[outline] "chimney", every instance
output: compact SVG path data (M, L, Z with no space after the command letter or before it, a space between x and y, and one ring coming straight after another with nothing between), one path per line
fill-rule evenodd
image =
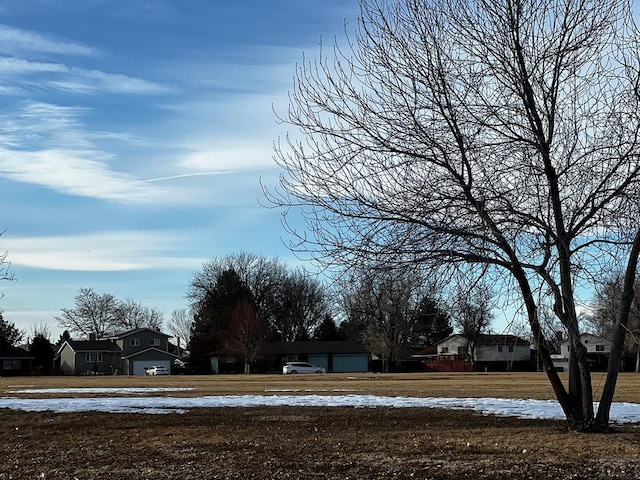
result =
M89 341L96 341L96 334L95 332L91 332L90 334L89 332Z
M562 331L557 331L556 334L556 352L557 354L561 354L563 352L561 351L563 339L563 335Z

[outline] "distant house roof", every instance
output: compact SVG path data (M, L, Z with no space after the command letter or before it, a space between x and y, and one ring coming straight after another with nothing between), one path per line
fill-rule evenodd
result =
M65 344L69 346L73 351L78 352L89 352L100 351L104 352L115 351L119 351L119 348L112 341L108 340L68 340L60 347L59 352L63 349Z
M28 352L22 348L10 346L11 347L6 347L0 348L0 359L33 359L34 357Z
M266 347L269 354L322 354L331 353L336 354L359 353L368 353L368 351L363 345L356 342L348 341L300 341L296 342L275 342L271 343Z
M149 328L137 328L126 331L115 334L109 338L115 339L119 339L145 331L149 331L155 334L161 335L166 337L170 337L172 336L153 329Z
M610 344L611 341L601 336L596 334L586 333L581 333L580 338L583 343L595 342L599 342L605 344ZM564 345L568 345L571 339L567 338L560 342Z
M178 356L174 354L154 347L151 347L146 349L138 351L129 355L123 358L129 359L144 354L148 352L153 351L167 357L179 358Z
M476 344L489 346L494 345L525 346L529 346L530 342L527 340L517 336L508 334L482 334L478 336ZM463 334L453 334L437 343L436 346L453 338L458 337L464 338Z

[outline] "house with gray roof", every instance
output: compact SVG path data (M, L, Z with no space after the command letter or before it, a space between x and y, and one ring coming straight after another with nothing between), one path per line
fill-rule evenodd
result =
M148 328L137 328L102 339L97 339L93 335L87 340L70 340L63 343L56 355L60 372L67 375L90 375L95 374L102 375L109 374L144 375L147 368L153 366L165 366L171 371L177 356L169 352L169 341L170 335Z

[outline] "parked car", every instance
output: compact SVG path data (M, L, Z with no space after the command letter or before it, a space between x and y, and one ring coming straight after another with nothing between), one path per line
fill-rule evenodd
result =
M169 369L165 366L151 366L146 369L146 375L169 375L170 373Z
M289 362L284 365L282 370L283 374L312 373L326 373L325 368L316 366L306 362Z

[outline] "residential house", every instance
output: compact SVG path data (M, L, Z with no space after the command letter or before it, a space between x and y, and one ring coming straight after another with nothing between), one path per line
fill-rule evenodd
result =
M466 337L460 334L453 334L437 343L437 363L443 365L431 365L435 370L490 371L534 371L537 367L532 357L530 342L514 335L497 334L482 334L476 339L474 351L472 353L470 343ZM449 361L450 368L445 368Z
M179 356L169 352L168 335L149 328L137 328L103 339L96 339L93 335L87 340L68 340L61 346L56 355L56 359L61 373L71 375L94 374L115 374L144 375L147 367L154 366L165 366L171 370L173 363Z
M371 356L367 349L361 344L349 341L309 341L305 342L279 342L274 345L275 352L279 359L280 366L293 361L304 361L320 367L324 367L327 372L344 373L369 371L369 364Z
M587 358L592 371L605 371L607 368L609 355L611 348L611 342L603 337L593 334L583 332L580 336L581 341L587 350ZM553 363L557 371L568 371L570 360L570 342L568 338L563 340L560 338L558 344L558 352L552 356Z
M252 366L252 372L265 372L278 373L282 371L282 367L285 363L293 361L301 361L308 362L316 366L324 367L327 372L368 372L371 356L365 347L359 343L347 341L300 341L298 342L271 342L266 345L261 359ZM220 373L239 373L243 371L243 364L236 357L215 353L209 355L211 372L215 374Z
M11 346L9 347L0 348L0 377L5 376L16 376L31 375L31 364L34 357L29 354L25 349Z

